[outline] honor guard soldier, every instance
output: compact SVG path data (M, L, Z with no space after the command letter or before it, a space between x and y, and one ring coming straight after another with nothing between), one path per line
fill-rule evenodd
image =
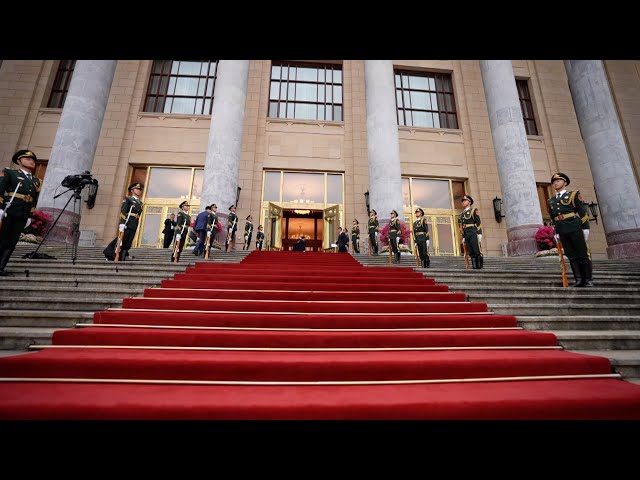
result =
M252 238L253 225L252 222L252 217L253 216L249 215L246 217L246 221L244 231L244 241L243 250L249 250L250 245Z
M119 216L119 235L102 251L108 261L114 261L118 241L122 238L122 243L120 247L119 261L125 261L130 249L137 230L141 213L143 208L143 204L141 200L142 193L144 186L140 183L134 183L129 186L128 190L131 195L124 198L121 205L121 210Z
M19 150L12 156L12 162L18 165L21 169L17 170L5 168L0 174L0 276L13 276L4 270L15 248L24 229L30 225L32 213L35 209L42 183L40 179L34 175L37 159L36 155L30 150Z
M400 263L400 256L399 245L401 233L401 228L399 223L397 210L392 210L390 214L391 216L391 220L389 226L389 244L392 251L394 255L393 263Z
M262 250L264 238L263 226L259 224L258 231L256 237L256 249L258 250Z
M462 229L462 242L466 245L468 253L472 260L472 265L473 269L481 269L483 266L483 258L480 245L482 238L482 227L477 208L471 208L474 202L471 196L466 195L462 197L462 204L464 208L459 217L458 222Z
M226 241L225 246L226 251L231 251L235 242L235 234L237 230L238 217L236 213L236 205L229 206L229 213L227 225L227 237Z
M173 250L171 258L175 262L179 261L181 253L187 240L191 222L191 217L189 213L190 206L186 200L181 202L179 206L180 211L178 213L176 224L176 245Z
M377 219L377 214L376 210L372 209L368 220L368 232L370 244L374 256L378 256L377 234L378 236L379 223Z
M217 211L218 206L214 203L210 206L210 210L207 228L207 240L209 243L209 247L211 248L215 239L216 239L218 231L217 222L218 224Z
M351 235L352 245L354 253L360 253L359 248L359 242L360 236L359 223L357 219L354 219L351 231Z
M419 256L422 262L422 267L427 269L430 265L430 258L428 252L429 244L430 240L428 224L424 221L424 211L420 208L416 208L415 212L414 212L417 218L413 224L414 239Z
M588 214L588 208L582 198L579 191L569 191L564 188L570 184L570 179L566 174L558 172L551 177L552 186L557 193L547 201L551 212L552 223L555 228L557 240L559 239L570 262L575 281L572 287L593 287L592 274L592 265L589 248L587 242L590 230Z

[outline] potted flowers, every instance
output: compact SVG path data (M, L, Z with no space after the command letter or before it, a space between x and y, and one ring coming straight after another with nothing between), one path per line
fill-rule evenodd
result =
M539 251L534 255L537 257L542 257L557 256L558 254L557 247L555 239L555 231L552 227L546 226L542 226L536 231L535 238Z
M52 220L52 215L38 210L34 210L31 217L31 222L29 226L25 228L19 239L19 243L28 244L38 244L42 242L43 237L46 233Z
M411 232L404 222L399 221L401 231L399 249L400 253L412 253L408 246ZM380 240L383 246L383 247L380 251L380 253L388 252L389 246L389 223L379 230Z

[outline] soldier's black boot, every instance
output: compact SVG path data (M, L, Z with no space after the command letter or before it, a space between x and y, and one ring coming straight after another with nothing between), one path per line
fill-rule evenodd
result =
M398 251L395 255L395 263L400 263L400 252Z
M126 261L126 258L128 254L128 250L121 250L119 258L119 261L124 262L122 261Z
M594 287L594 285L592 279L592 263L591 259L587 258L588 259L584 259L585 267L585 287Z
M473 256L471 257L472 269L477 269L477 257Z
M574 275L575 283L570 287L580 287L584 286L583 281L581 265L581 260L574 260L570 262L571 269Z
M477 261L478 265L478 269L482 269L483 267L483 257L481 254L479 257L478 255Z
M13 250L6 249L2 249L1 251L0 249L0 276L13 276L13 274L5 271L5 268L8 262Z
M423 268L429 268L430 264L430 259L428 255L422 262Z

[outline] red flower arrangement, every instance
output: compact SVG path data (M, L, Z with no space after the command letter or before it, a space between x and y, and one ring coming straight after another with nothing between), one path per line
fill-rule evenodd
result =
M554 228L547 226L543 226L538 229L535 235L535 239L540 250L550 250L556 247L555 234Z
M25 229L24 233L33 235L37 237L41 237L45 234L48 229L53 217L51 214L46 213L39 210L34 210L31 217L31 224Z
M409 240L411 234L410 229L406 226L404 222L399 221L401 232L400 239L399 243L407 245L410 243ZM384 246L388 246L389 240L389 223L383 227L383 228L379 230L380 240Z

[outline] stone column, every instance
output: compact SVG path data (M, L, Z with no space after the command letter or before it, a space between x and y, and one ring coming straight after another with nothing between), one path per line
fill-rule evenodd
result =
M225 229L230 206L236 202L243 134L245 105L246 101L250 60L221 60L218 66L213 102L211 123L205 162L201 207L215 203L218 207L218 215ZM218 236L218 242L224 244L224 229ZM240 231L244 223L239 227Z
M511 60L481 60L480 65L499 177L500 181L507 231L507 251L509 256L532 255L538 250L534 235L543 222L536 187L536 181L514 75Z
M633 171L629 154L626 146L602 60L566 60L565 66L578 121L582 135L598 197L599 207L608 245L607 254L609 259L628 258L640 259L640 195Z
M365 60L365 84L369 178L370 208L376 210L381 228L389 223L391 210L396 210L400 220L403 220L403 202L396 99L393 65L392 60Z
M53 215L53 221L60 216L55 228L48 234L46 242L73 244L73 226L79 226L81 217L81 209L84 199L71 200L63 213L64 206L73 195L71 191L55 199L53 197L67 189L60 184L66 176L91 171L117 62L116 60L78 60L75 66L48 163L46 174L39 197L37 208Z

